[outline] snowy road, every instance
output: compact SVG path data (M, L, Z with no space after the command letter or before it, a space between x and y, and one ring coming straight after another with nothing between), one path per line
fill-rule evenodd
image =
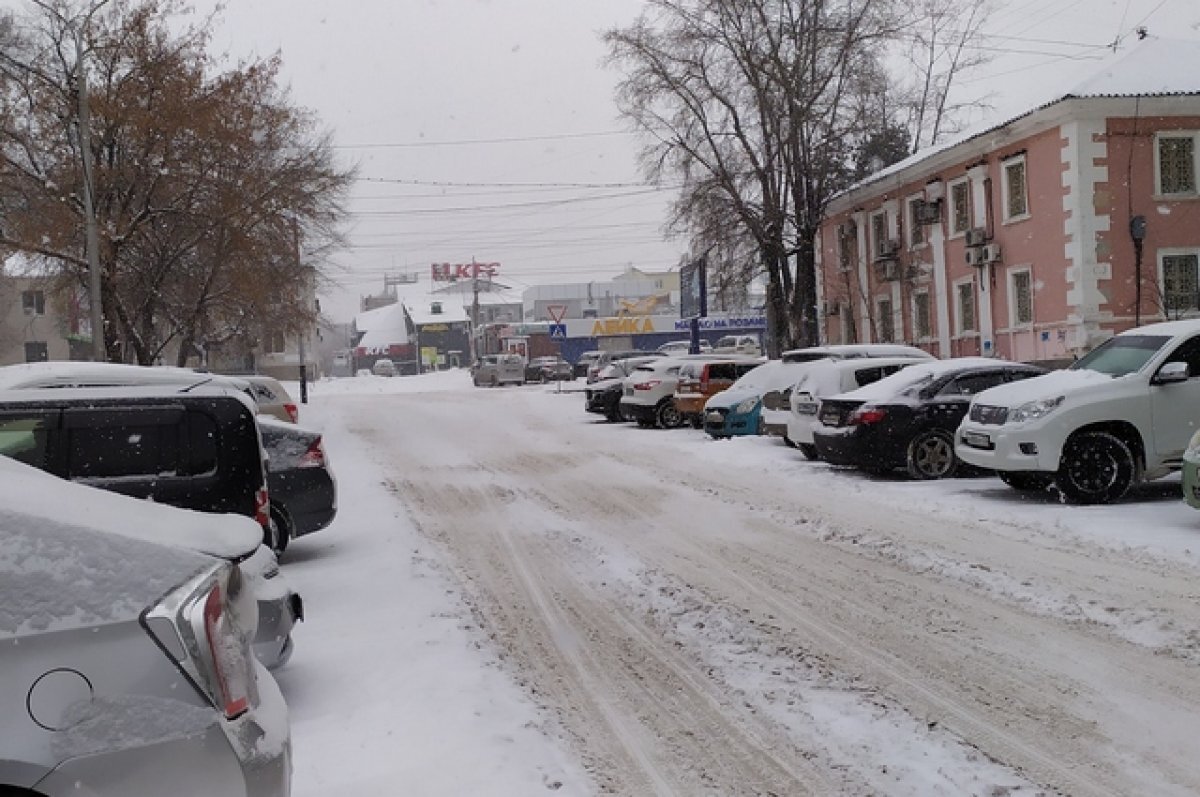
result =
M582 397L540 389L475 390L464 373L428 380L429 392L316 392L314 418L326 426L335 466L370 461L441 575L464 600L500 672L537 706L535 727L563 745L587 776L566 786L570 794L674 795L931 794L1192 794L1200 792L1200 683L1200 591L1192 544L1200 539L1200 516L1177 501L1177 485L1153 485L1120 507L1066 508L1047 498L1023 499L993 479L914 484L833 471L765 438L714 442L691 430L664 432L598 423L582 411ZM304 664L306 644L325 650L319 622L302 629L296 658L281 678L296 717L297 760L302 763L307 737L328 732L319 702L306 703L319 662ZM354 583L316 585L322 561L287 565L313 607L353 594ZM296 544L296 558L333 541L337 526ZM372 556L370 529L361 529L363 555ZM298 763L297 792L305 795L305 764Z

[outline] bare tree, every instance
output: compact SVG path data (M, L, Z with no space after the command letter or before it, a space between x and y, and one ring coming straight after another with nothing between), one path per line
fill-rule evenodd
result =
M954 104L950 99L955 82L964 74L989 62L992 56L980 48L985 26L992 10L992 0L919 0L912 7L914 22L901 39L907 43L906 57L914 68L915 79L903 87L910 106L908 123L912 153L937 143L945 136L957 133L964 110L986 107L986 97Z
M204 342L255 337L265 327L287 332L311 322L314 310L302 301L322 252L339 243L338 226L351 173L335 167L327 135L318 132L316 118L293 105L278 84L279 59L247 62L220 73L208 54L205 27L172 27L167 21L184 6L175 0L113 0L81 30L79 10L66 0L35 0L39 13L17 20L21 46L0 52L0 214L10 221L0 232L0 244L52 263L83 286L87 278L83 236L75 36L83 38L92 122L87 142L95 167L95 211L98 218L105 334L109 358L154 362L173 344L184 358ZM300 237L310 262L299 270L294 255Z
M648 0L646 11L632 27L606 33L612 60L626 71L618 97L625 117L653 140L644 152L644 165L652 178L682 179L683 188L675 208L675 222L692 221L701 229L714 229L706 217L718 209L756 244L757 271L766 277L768 319L776 348L817 342L815 237L829 199L851 181L853 149L880 120L864 116L864 95L880 91L885 77L878 58L897 29L888 0Z

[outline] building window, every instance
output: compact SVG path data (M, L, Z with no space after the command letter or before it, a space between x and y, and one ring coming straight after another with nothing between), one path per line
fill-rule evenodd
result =
M1024 155L1004 161L1002 169L1002 177L1004 196L1005 221L1023 218L1028 215L1028 206L1026 172L1026 163Z
M22 309L26 314L40 316L45 315L45 299L44 292L40 290L27 290L22 292Z
M884 343L894 342L895 334L892 299L888 298L880 298L877 303L879 342Z
M880 211L871 216L871 226L872 250L877 259L891 254L888 242L890 237L888 233L887 216L885 211Z
M951 208L951 235L957 235L965 233L971 226L970 198L968 182L965 178L949 185Z
M1197 309L1200 305L1200 284L1198 284L1198 268L1200 257L1195 253L1163 254L1161 258L1162 280L1162 299L1167 316Z
M1193 195L1197 193L1196 133L1173 133L1158 135L1156 152L1159 195L1176 195L1180 194Z
M267 349L265 353L272 354L283 353L286 349L286 339L282 332L273 332L268 334L266 342Z
M48 361L48 346L46 342L38 341L28 341L24 343L25 359L26 362L44 362Z
M913 294L913 329L914 337L918 340L928 339L931 335L930 294L926 291Z
M976 331L975 294L973 282L968 281L956 285L956 303L959 334L967 333Z
M854 223L847 221L837 225L838 262L840 271L849 271L852 265L857 259L857 235Z
M908 232L908 243L911 249L920 246L926 243L924 226L919 221L919 210L924 204L924 198L919 196L909 198L906 204L907 213L906 224Z
M1032 324L1033 320L1032 299L1032 281L1030 269L1010 272L1010 314L1012 326L1022 326Z

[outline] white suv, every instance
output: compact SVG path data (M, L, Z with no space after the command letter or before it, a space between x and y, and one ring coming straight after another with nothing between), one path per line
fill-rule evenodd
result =
M957 455L968 464L997 470L1006 484L1021 490L1043 489L1053 481L1067 500L1079 503L1102 503L1118 499L1137 481L1156 478L1178 469L1196 421L1196 407L1200 405L1200 319L1147 325L1116 335L1067 369L978 393L957 433Z
M642 427L676 428L683 425L684 419L674 405L673 398L680 370L686 360L670 357L663 357L638 366L624 381L623 393L619 405L622 418L635 421Z

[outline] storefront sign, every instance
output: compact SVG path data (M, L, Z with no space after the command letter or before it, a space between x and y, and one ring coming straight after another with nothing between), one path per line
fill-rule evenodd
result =
M489 279L497 275L500 266L498 262L490 263L469 263L463 264L437 263L431 264L431 277L433 281L449 282L460 280L470 280L482 277Z
M598 319L593 323L591 337L652 333L656 331L652 319L646 315L645 317L625 317Z
M757 317L712 317L699 319L699 329L717 330L722 329L735 329L766 328L766 317L759 316ZM687 319L676 320L674 326L675 330L689 330L691 321Z

